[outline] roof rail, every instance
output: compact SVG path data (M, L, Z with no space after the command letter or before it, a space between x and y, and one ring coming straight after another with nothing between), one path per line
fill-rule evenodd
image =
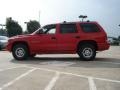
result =
M90 22L90 20L87 20L87 22Z

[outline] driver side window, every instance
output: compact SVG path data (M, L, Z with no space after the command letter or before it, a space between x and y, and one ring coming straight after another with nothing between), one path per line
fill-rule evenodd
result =
M54 28L50 29L47 33L48 34L55 34L56 30L56 28Z
M45 30L45 34L55 34L56 32L56 26L54 25L49 25L45 27L46 31Z

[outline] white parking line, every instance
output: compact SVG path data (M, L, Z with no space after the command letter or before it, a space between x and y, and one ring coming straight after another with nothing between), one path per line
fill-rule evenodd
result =
M36 69L40 70L52 72L53 72L57 73L55 75L49 83L44 90L51 90L55 84L58 79L59 79L61 73L62 74L63 74L75 76L83 78L87 78L89 83L89 86L90 90L97 90L96 86L94 82L94 79L98 80L111 82L116 83L120 83L120 81L116 80L102 78L92 77L93 76L81 75L67 72L63 72L55 70L43 68L31 67L32 66L23 65L25 66L21 66L9 68L0 70L1 71L3 71L16 68L23 67L30 68L32 69L23 74L11 81L6 84L4 84L1 88L0 86L0 90L1 90L11 85L17 81L24 77L35 70L38 70Z
M98 61L96 62L102 63L113 64L119 65L120 63L116 62L118 63L114 62L104 62Z
M28 66L25 67L32 68L33 68L45 71L54 72L58 72L62 74L65 74L79 77L83 78L87 78L88 79L90 77L92 77L94 79L105 81L116 83L120 83L120 81L118 80L107 79L103 78L99 78L95 77L84 75L75 74L67 72L63 72L55 70L48 69L44 68L40 68Z
M114 55L111 53L112 54L108 53L107 55L112 56L120 57L120 55L118 54Z
M12 69L23 67L25 67L25 64L24 66L20 66L8 68L4 69L0 69L0 72Z
M56 82L59 78L60 74L59 72L56 72L55 76L54 76L47 86L44 90L52 90L52 89Z
M95 83L92 77L90 77L88 78L89 86L90 90L97 90Z
M29 74L35 70L37 69L35 68L33 69L32 69L23 74L11 81L6 84L4 84L1 88L0 86L0 90L1 90L11 85L22 78Z
M120 83L120 81L116 80L107 79L103 78L98 78L94 77L94 79L105 81L117 83Z

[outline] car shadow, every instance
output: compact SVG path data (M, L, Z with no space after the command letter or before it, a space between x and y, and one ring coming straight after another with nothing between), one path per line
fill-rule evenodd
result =
M75 67L90 68L120 68L120 59L114 58L105 58L97 57L95 60L91 61L84 61L80 59L77 57L36 57L34 58L30 58L27 60L18 61L14 59L11 60L12 63L20 64L33 65L42 65L55 66L56 68L57 64L59 66L63 66L62 64L68 63L72 63L63 67Z

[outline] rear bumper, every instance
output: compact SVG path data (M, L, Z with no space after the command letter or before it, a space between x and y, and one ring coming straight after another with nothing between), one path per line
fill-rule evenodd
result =
M110 44L108 43L99 43L98 46L98 51L102 51L107 50L110 48Z

